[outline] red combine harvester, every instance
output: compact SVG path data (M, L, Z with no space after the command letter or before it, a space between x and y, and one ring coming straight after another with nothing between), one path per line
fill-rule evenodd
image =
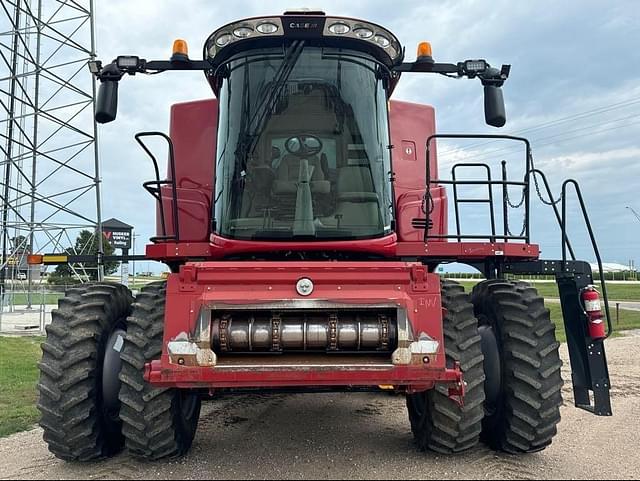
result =
M509 75L509 65L497 70L481 59L451 64L434 62L429 43L420 44L416 62L404 63L404 50L392 32L370 22L327 16L322 12L297 11L278 16L246 19L224 26L208 37L201 62L189 59L184 41L176 41L170 61L151 61L123 55L107 66L92 61L90 68L101 82L95 117L102 124L116 119L118 81L126 74L189 70L203 71L217 98L172 106L170 134L140 133L135 137L154 161L156 179L143 185L157 200L157 235L146 248L146 259L162 261L172 269L167 281L148 284L135 298L125 286L103 283L70 289L53 314L43 355L39 388L44 437L54 455L67 460L89 460L117 453L125 445L133 455L153 460L185 453L193 442L203 396L250 390L311 392L391 389L406 394L409 418L418 448L445 453L461 452L483 440L494 448L512 453L539 452L551 443L560 417L562 379L555 329L543 300L529 284L512 280L518 274L555 275L560 291L570 355L576 406L602 416L611 416L608 373L603 342L611 332L608 309L603 316L589 263L576 260L566 234L568 188L575 187L597 258L598 252L577 183L564 183L561 209L550 203L560 226L563 255L561 260L539 260L539 247L529 241L531 182L543 181L550 198L548 182L535 167L527 139L497 135L461 136L436 134L433 107L389 100L402 74L414 72L479 79L484 87L486 123L500 128L506 121L501 87ZM497 138L522 144L525 161L524 179L509 181L505 162L498 180L487 163L456 164L448 181L437 172L436 138ZM453 262L469 264L487 276L470 292L436 274L439 265ZM466 203L487 204L487 232L470 236L462 232L459 206ZM524 230L513 236L507 222L508 188L523 190ZM165 181L146 140L160 135L169 145L168 174ZM460 197L463 186L488 189L486 200ZM485 172L482 179L461 178L460 171L469 166ZM448 231L449 217L456 221L456 233ZM501 203L503 213L496 215L494 205Z

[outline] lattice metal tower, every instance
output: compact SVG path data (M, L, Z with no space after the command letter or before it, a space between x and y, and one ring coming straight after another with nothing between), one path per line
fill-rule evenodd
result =
M4 288L0 310L12 301L6 293L21 288L30 293L39 276L39 272L27 268L26 257L30 252L60 252L73 247L77 233L82 229L101 232L99 174L96 125L94 119L95 82L87 67L87 62L95 57L94 0L0 0L0 226L1 230L0 287ZM82 266L75 266L74 270L80 278L86 272ZM102 236L94 236L95 242L102 243Z

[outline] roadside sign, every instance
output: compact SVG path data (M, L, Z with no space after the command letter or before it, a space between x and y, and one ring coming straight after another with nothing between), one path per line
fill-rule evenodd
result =
M132 244L131 237L131 230L107 230L106 227L103 231L105 236L114 248L118 248L124 250L129 250Z
M119 220L112 218L102 223L102 230L104 235L115 249L120 249L123 251L128 251L132 246L132 233L133 227Z

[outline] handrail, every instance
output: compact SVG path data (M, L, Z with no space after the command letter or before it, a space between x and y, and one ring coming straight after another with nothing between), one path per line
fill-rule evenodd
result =
M135 134L134 138L152 160L155 172L156 180L146 182L142 185L159 203L162 230L164 235L151 238L152 242L172 240L176 242L180 241L179 228L178 201L177 192L174 149L173 142L169 136L161 132L152 131L150 132L140 132ZM171 173L171 180L160 180L159 166L156 158L141 138L145 137L160 137L167 141L169 149L169 165ZM173 229L174 235L170 236L167 235L164 206L161 188L165 185L170 185L172 191Z
M525 207L524 231L522 236L511 236L505 231L503 236L495 236L495 220L492 219L492 235L470 236L460 235L459 214L457 203L455 208L456 216L457 236L429 235L429 229L431 213L431 209L426 209L426 221L424 233L424 243L431 239L447 239L456 238L459 242L466 238L487 239L521 240L530 243L530 172L532 168L531 159L531 147L528 139L514 136L490 134L433 134L426 140L426 195L429 200L431 198L431 184L444 184L453 185L455 190L458 185L489 185L491 201L493 198L492 186L499 185L505 187L511 185L523 186ZM453 181L431 178L431 161L432 141L439 138L460 139L487 139L512 140L524 143L526 148L525 177L523 182L518 182L502 180L494 180L490 178L486 181L463 181L455 179L455 171ZM481 166L491 170L486 164L479 163L472 165ZM494 213L492 204L491 211L492 217Z
M531 172L535 179L536 174L541 178L544 184L547 194L549 198L549 203L552 207L554 211L555 216L559 226L562 227L563 221L560 213L557 207L557 202L553 200L553 195L547 178L544 172L534 168ZM576 257L568 237L565 233L563 236L563 249L567 247L571 256L572 260L576 260Z
M567 217L566 213L567 207L567 190L568 186L572 185L576 193L582 212L584 221L588 231L590 239L596 258L599 273L603 299L605 306L605 311L607 320L608 330L606 338L609 338L613 332L613 327L610 312L603 266L600 254L590 220L579 185L575 179L567 179L562 186L562 219L561 226L563 242L562 253L562 259L563 269L565 269L567 260L566 243L567 239L566 226Z

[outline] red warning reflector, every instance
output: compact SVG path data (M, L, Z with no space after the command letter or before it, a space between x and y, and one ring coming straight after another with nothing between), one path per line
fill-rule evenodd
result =
M28 255L27 260L28 265L39 265L43 264L44 256L39 254L35 254L33 255Z

